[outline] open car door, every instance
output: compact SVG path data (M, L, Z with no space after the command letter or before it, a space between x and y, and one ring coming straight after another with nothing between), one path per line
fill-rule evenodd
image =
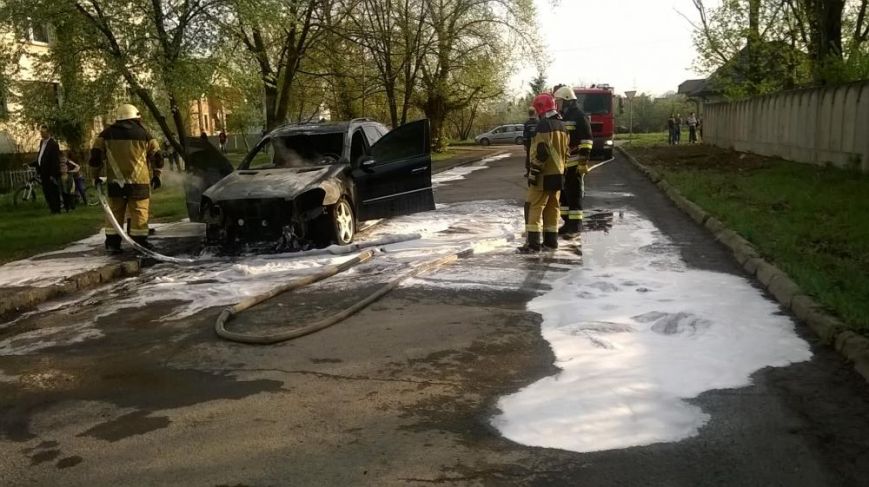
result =
M429 120L424 119L401 126L389 132L381 138L371 147L370 154L357 161L353 161L353 176L356 184L357 216L360 221L433 210L435 207L431 181L430 131Z
M234 170L230 161L217 148L207 141L195 137L191 137L186 140L188 156L185 162L185 169L188 174L185 179L184 186L188 216L192 222L202 222L200 208L202 193Z

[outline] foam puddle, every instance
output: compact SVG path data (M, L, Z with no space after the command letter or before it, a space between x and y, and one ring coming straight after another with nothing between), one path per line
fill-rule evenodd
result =
M505 153L482 159L482 160L469 164L455 167L447 171L436 174L432 176L432 187L437 188L446 184L466 179L466 177L474 172L481 170L488 169L486 164L506 158L511 156Z
M795 334L793 322L744 278L728 274L690 269L681 260L677 251L650 222L628 212L626 221L619 222L607 237L599 233L584 234L585 267L572 270L552 283L552 289L529 302L528 309L543 315L542 334L552 347L560 372L499 400L500 414L491 419L494 426L508 439L527 445L590 452L677 441L697 435L711 417L687 400L709 390L744 387L751 383L751 374L766 366L782 366L810 359L809 345Z

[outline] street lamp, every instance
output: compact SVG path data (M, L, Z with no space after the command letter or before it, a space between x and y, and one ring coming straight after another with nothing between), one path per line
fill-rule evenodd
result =
M629 142L632 142L632 132L633 128L632 117L632 101L635 95L636 95L636 91L632 90L633 91L626 91L625 94L629 101Z

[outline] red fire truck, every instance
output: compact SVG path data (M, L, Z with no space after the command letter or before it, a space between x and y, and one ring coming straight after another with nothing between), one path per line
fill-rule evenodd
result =
M603 84L586 87L575 87L574 90L577 97L577 102L584 112L589 116L594 140L593 155L601 155L605 158L611 158L613 154L615 127L615 96L613 87Z

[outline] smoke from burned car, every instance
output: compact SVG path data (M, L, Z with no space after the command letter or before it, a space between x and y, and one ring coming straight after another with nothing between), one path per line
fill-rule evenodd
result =
M344 137L343 133L331 133L309 134L302 134L275 137L271 139L272 156L270 161L267 155L262 157L257 154L249 160L248 164L241 167L243 169L290 168L334 163L340 160Z

